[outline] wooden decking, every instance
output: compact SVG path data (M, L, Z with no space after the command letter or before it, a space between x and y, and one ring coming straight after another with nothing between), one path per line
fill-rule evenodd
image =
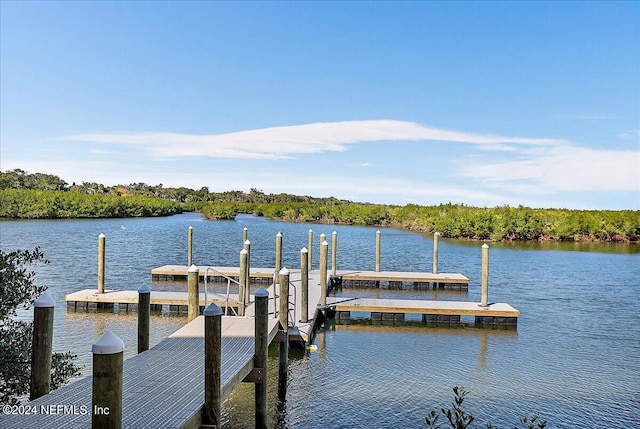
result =
M385 271L378 272L374 271L357 271L337 270L336 275L342 277L342 281L388 281L428 283L444 283L469 284L469 279L463 275L458 273L435 273L437 274L422 272L407 272Z
M124 428L199 428L201 421L201 412L204 402L204 317L200 316L149 350L124 361L123 407L122 414ZM11 416L0 415L0 426L4 429L22 429L28 427L66 429L91 426L92 377L88 376L28 403L37 413L29 415ZM240 317L222 317L222 372L221 376L222 396L223 401L231 392L249 373L253 368L254 338L254 318ZM278 326L277 319L269 319L269 343L275 338ZM47 409L53 409L57 414L43 414ZM58 406L66 407L59 410Z
M187 271L189 267L185 265L165 265L151 270L152 279L178 279L187 277ZM213 268L209 272L209 276L217 276L221 274L228 277L237 278L239 275L239 267L211 266L213 267L199 266L199 275L202 279L206 274L208 268ZM270 268L250 267L250 278L259 278L272 279L274 274L274 268Z
M117 290L107 290L102 294L98 293L96 289L86 289L64 296L69 306L78 309L87 307L78 303L128 304L129 305L138 303L138 291ZM151 305L187 306L188 302L188 293L186 292L151 291L150 302ZM199 293L199 305L202 307L212 303L222 307L226 304L226 295L214 293L208 293L206 304L204 293ZM238 294L229 294L229 306L237 308Z
M420 314L464 315L488 317L519 317L519 311L508 304L504 303L494 303L490 304L486 307L481 307L475 302L449 301L416 300L383 299L361 298L352 299L346 298L330 298L327 303L337 311L344 312L350 312L354 311L375 313Z

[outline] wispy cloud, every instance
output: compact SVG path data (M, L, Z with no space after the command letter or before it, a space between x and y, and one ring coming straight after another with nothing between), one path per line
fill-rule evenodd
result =
M349 166L359 168L366 168L373 167L377 166L377 164L369 162L365 162L361 163L354 163L349 165Z
M618 135L619 138L623 140L634 141L640 141L640 129L638 130L633 130L625 132L622 133Z
M530 149L519 153L518 159L498 163L484 162L466 166L458 172L461 176L480 181L489 186L520 194L538 194L568 191L640 191L640 151L626 150L598 150L568 145L545 149Z
M154 157L186 157L201 156L221 158L280 159L290 157L295 154L304 154L347 150L348 145L370 141L441 141L473 144L487 150L512 150L514 145L527 145L542 146L567 144L564 140L538 138L508 137L495 135L475 134L435 128L412 122L389 120L368 120L318 123L290 126L274 127L223 134L201 135L155 132L117 134L83 134L67 136L61 139L82 141L144 146Z

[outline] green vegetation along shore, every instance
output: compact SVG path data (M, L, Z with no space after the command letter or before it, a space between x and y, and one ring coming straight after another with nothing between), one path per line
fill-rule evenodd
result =
M368 204L330 198L319 198L286 194L267 194L252 188L249 193L234 191L214 193L205 188L194 190L186 188L165 188L161 185L152 186L142 183L109 187L96 183L68 184L57 176L39 173L29 174L19 169L0 173L0 218L40 219L163 216L197 210L210 220L233 219L237 214L247 213L284 221L397 227L424 232L440 232L444 237L502 241L519 240L634 242L640 241L640 210L587 210L545 209L507 206L484 208L449 203L432 206L407 205L403 206Z

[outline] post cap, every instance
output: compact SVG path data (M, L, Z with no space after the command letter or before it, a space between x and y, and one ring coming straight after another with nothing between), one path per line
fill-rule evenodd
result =
M150 293L151 291L151 286L148 284L144 284L138 288L138 293Z
M282 237L282 232L278 232L276 235L276 237Z
M314 231L311 229L309 229L310 234L312 232Z
M188 269L188 273L199 272L199 271L198 267L194 264L192 264Z
M303 247L300 252L303 253L308 253L308 249L305 247Z
M332 235L337 235L337 231L334 230L332 233Z
M55 302L52 297L48 291L44 291L34 302L34 307L53 307L55 306Z
M269 297L269 293L265 288L261 286L256 291L255 289L254 296L257 298L267 298Z
M99 236L99 238L105 238L105 237L104 233L100 233Z
M247 250L243 248L240 252L240 255L247 255L248 253L248 251Z
M247 239L243 244L245 245L249 245L251 244L250 240Z
M92 346L92 354L113 354L120 353L124 351L124 342L111 331L107 330Z
M441 233L436 231L434 234L434 236L440 236L441 234Z
M489 248L489 245L486 243L485 242L482 246L482 248Z
M191 230L194 228L191 226L189 226L188 229Z
M377 229L376 234L380 234L381 232L382 231L378 230Z
M323 246L328 246L328 242L325 240L323 240L321 244Z
M243 229L243 231L245 231L249 229L245 226Z
M208 305L205 309L203 313L205 317L221 316L223 313L222 309L218 306L213 303Z
M289 270L285 267L284 267L280 270L279 275L288 275L290 274Z

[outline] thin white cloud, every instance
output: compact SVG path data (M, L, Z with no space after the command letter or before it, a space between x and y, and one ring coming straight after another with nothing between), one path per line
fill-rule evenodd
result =
M346 151L348 145L368 141L442 141L474 144L488 150L513 150L513 145L527 145L542 146L567 144L565 140L512 137L468 133L435 128L411 122L391 120L355 121L333 122L267 128L223 134L199 135L155 132L120 134L83 134L67 136L61 139L82 141L144 146L154 157L186 157L201 156L218 158L273 159L289 158L294 154L306 154L333 151Z
M373 163L369 162L365 162L361 163L353 163L348 166L360 168L365 168L374 167L378 165L378 164Z
M538 194L568 191L623 191L640 192L640 151L626 150L598 150L573 146L562 146L543 150L535 149L524 151L517 160L494 163L476 163L459 170L459 175L483 182L487 185L520 194Z
M622 133L618 135L619 138L623 140L636 141L640 141L640 129L636 129L638 130L633 130L625 132Z

